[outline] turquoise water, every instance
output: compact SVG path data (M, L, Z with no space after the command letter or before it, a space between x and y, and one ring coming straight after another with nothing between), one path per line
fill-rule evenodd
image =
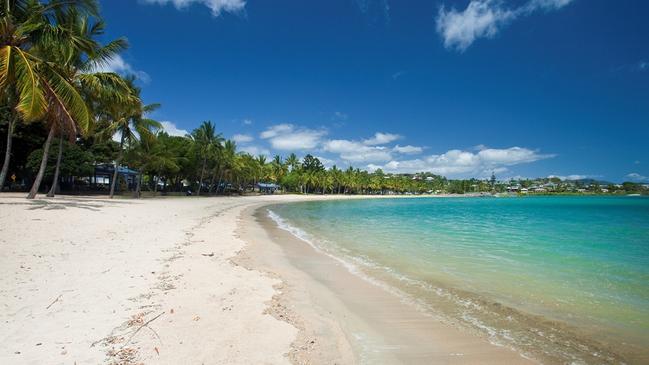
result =
M551 360L585 362L593 360L642 362L649 359L649 265L649 199L641 197L526 197L522 198L426 198L359 200L311 202L274 206L270 209L279 216L280 223L295 227L303 239L359 268L362 273L397 289L431 311L445 314L450 321L482 331L494 342L515 347Z

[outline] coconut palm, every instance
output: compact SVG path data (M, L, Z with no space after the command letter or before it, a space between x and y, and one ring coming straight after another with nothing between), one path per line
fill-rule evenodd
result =
M236 142L230 140L226 140L223 145L223 147L219 156L220 157L219 164L219 177L217 185L216 193L218 194L220 188L222 184L224 175L230 172L236 156Z
M199 127L192 132L191 136L195 144L195 148L202 160L199 182L199 186L197 191L197 195L200 195L202 188L207 166L208 160L210 157L214 157L221 148L224 140L221 134L216 133L215 125L210 121L204 121Z
M47 3L30 0L0 0L0 98L4 104L9 106L11 113L9 120L6 149L2 168L0 172L0 188L4 185L10 162L13 132L17 122L21 120L27 123L40 120L58 120L65 119L69 122L73 122L83 129L89 123L89 113L83 100L75 88L53 67L48 51L52 46L65 45L76 50L88 50L90 46L82 40L73 40L74 36L56 21L56 13L75 8L86 14L97 14L97 5L95 0L54 0ZM51 142L49 135L47 141Z
M55 61L52 67L81 95L89 108L96 107L100 98L118 101L127 103L129 95L128 86L120 76L114 73L91 72L127 47L124 39L115 40L103 46L97 42L96 38L104 32L104 24L101 20L94 22L87 16L80 13L73 7L64 11L58 9L55 13L57 23L65 28L72 37L68 43L60 42L48 46L45 50L51 59ZM53 184L47 195L53 198L57 186L63 146L62 139L66 133L70 139L74 139L79 132L87 132L89 127L65 116L48 120L51 129L56 129L59 135L59 149ZM28 198L33 198L38 191L46 164L41 164L41 168L34 182ZM84 51L74 47L73 43L83 41L86 46ZM47 161L47 152L50 148L44 148L43 161ZM77 130L77 122L82 128Z
M113 99L108 103L102 105L103 111L98 117L104 128L101 134L106 138L111 138L116 135L120 138L118 155L114 163L114 168L109 197L113 199L118 176L118 172L119 166L124 156L124 147L134 145L141 136L145 135L149 137L161 128L161 124L154 120L145 117L147 114L159 108L159 104L143 104L140 98L141 89L134 85L135 80L132 76L125 80L128 86L129 92L129 96L119 99Z
M293 153L291 153L286 159L285 161L286 165L290 168L290 172L291 171L297 170L297 169L300 165L300 161L297 156Z

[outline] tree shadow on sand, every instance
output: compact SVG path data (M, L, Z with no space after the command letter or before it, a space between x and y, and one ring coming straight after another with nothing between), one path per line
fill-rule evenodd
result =
M101 208L128 204L132 204L134 203L125 201L103 200L47 200L37 199L35 200L20 202L4 202L0 201L0 207L4 205L17 205L28 206L27 210L63 210L71 208L83 209L93 211L100 211Z

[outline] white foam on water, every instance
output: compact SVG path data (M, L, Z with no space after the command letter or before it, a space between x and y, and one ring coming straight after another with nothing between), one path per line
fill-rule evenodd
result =
M459 325L458 320L466 325L483 333L491 344L501 347L505 347L517 352L524 357L529 358L522 349L517 348L517 339L513 337L511 332L505 329L499 329L490 326L470 313L472 311L482 312L484 308L478 303L468 298L461 297L451 291L431 284L427 282L409 277L399 272L393 268L378 264L364 255L352 255L349 250L339 249L347 257L343 258L329 251L325 246L327 242L322 242L305 231L292 225L286 220L268 208L268 217L274 221L280 229L288 232L311 247L318 252L331 258L341 265L352 274L396 296L404 303L411 306L424 315L451 325ZM433 306L422 298L418 298L405 292L400 289L366 274L361 268L380 269L407 286L418 287L428 292L456 303L459 306L466 309L457 318L441 313ZM364 350L360 358L365 358L370 350L366 339L356 338ZM354 334L355 338L361 334ZM564 354L570 357L576 359L568 354Z
M283 218L268 208L268 216L282 229L290 233L313 248L314 250L327 256L339 263L351 273L371 284L376 286L396 296L403 302L412 306L422 313L440 320L444 320L447 318L442 318L436 315L430 306L421 300L413 297L393 286L369 276L362 271L358 265L373 268L382 267L367 258L363 258L350 255L350 259L356 262L356 264L342 258L332 253L314 242L318 241L305 231L290 224ZM413 280L402 275L402 280L407 280L411 281Z

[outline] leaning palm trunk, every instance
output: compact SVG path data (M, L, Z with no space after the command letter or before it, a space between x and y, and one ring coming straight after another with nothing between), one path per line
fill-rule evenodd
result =
M46 197L54 197L57 191L59 183L59 179L60 167L62 158L63 146L63 134L61 134L59 138L58 152L57 159L54 176L53 180L52 185Z
M114 164L114 169L113 178L111 182L111 185L109 197L111 200L114 196L115 188L118 177L118 168L122 158L123 154L123 146L125 138L125 137L124 133L122 133L120 141L120 147L118 156Z
M55 133L55 126L53 125L51 127L43 149L43 154L39 170L29 193L26 199L33 199L36 197L46 169L50 146Z
M8 127L7 132L7 137L5 154L4 161L2 167L0 171L0 192L4 185L8 172L10 162L12 143L13 134L13 130L18 116L14 116L10 118Z

